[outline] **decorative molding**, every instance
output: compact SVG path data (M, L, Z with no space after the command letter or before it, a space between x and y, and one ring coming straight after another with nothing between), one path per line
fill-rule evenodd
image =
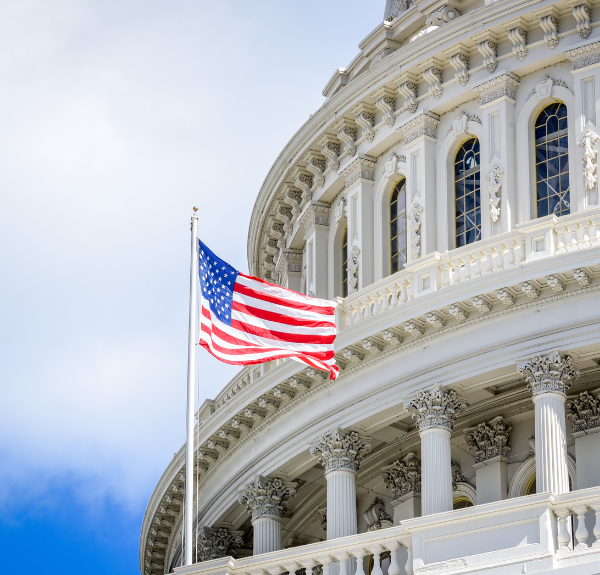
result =
M406 146L420 137L425 137L430 138L435 141L437 131L440 121L438 116L430 112L421 112L421 113L398 128L398 130L403 136L405 140L404 145Z
M500 216L501 209L500 205L501 197L501 178L504 172L504 170L499 166L495 164L490 170L485 179L489 182L488 191L489 191L490 215L492 222L497 222Z
M559 42L559 35L558 24L559 12L555 6L551 5L539 10L533 12L539 17L539 24L544 33L544 40L547 44L549 48L553 49L557 47Z
M419 258L421 254L421 227L423 208L420 204L414 203L408 215L408 227L410 232L411 254L411 258L413 261Z
M312 199L313 176L304 169L297 166L292 172L292 176L294 179L294 185L301 190L302 198L301 208L309 201Z
M355 351L350 348L345 348L347 349L342 350L341 355L351 363L358 363L364 359L364 355L361 354Z
M573 49L566 50L564 53L567 58L572 62L572 69L576 70L599 63L600 61L600 41L596 41Z
M367 524L367 532L388 528L393 526L393 521L391 516L386 512L384 503L381 499L376 497L372 503L363 515Z
M584 178L585 188L588 190L593 190L596 186L598 177L597 172L597 151L595 147L600 139L600 136L593 131L588 129L577 146L583 147L584 152L582 156L582 160L584 165Z
M418 325L415 321L408 321L403 324L403 329L409 333L415 338L423 336L424 332L423 328Z
M438 100L443 95L442 80L442 64L437 58L430 58L418 66L422 70L423 78L429 85L428 94Z
M362 345L365 350L366 351L372 353L379 353L383 350L383 346L382 346L375 341L375 340L366 338L362 341Z
M382 476L386 488L391 489L392 493L392 499L396 500L405 495L412 492L417 493L421 493L421 461L417 458L416 454L411 452L406 455L402 460L397 460L383 468L384 472Z
M454 419L467 408L466 403L459 400L454 390L446 391L438 384L433 389L426 391L421 390L417 394L416 398L408 403L407 408L413 411L413 418L417 417L417 424L420 431L433 427L441 427L451 431Z
M439 8L432 13L427 16L426 25L427 27L436 26L438 27L448 23L460 16L460 13L454 8L448 5L446 5Z
M587 391L582 392L577 395L569 397L565 405L567 419L571 421L573 425L573 433L584 432L593 429L600 428L600 391L598 389L591 393Z
M362 438L354 430L347 433L338 427L334 429L330 432L321 436L317 442L310 446L310 451L311 455L315 455L319 454L319 461L325 469L325 473L339 469L344 469L356 472L359 469L361 456L371 451L371 447L370 438L366 437Z
M340 141L344 143L343 155L351 157L355 156L357 151L356 143L357 137L357 130L355 122L346 118L342 118L334 125L334 129L337 130L337 134Z
M497 99L504 97L510 98L513 102L516 98L516 90L521 82L511 73L505 72L472 88L480 97L482 106Z
M358 246L355 238L352 243L351 250L349 256L347 271L348 273L348 294L358 291L359 287L358 282L359 260L361 250Z
M243 531L234 531L230 532L225 528L220 528L217 530L203 526L198 528L197 541L193 552L195 563L202 562L229 556L235 556L235 548L239 547L243 541Z
M572 385L572 381L578 378L580 374L578 370L571 365L571 356L563 356L557 349L549 354L545 355L536 355L530 361L520 362L517 363L517 368L520 373L527 373L526 378L527 386L534 396L543 393L549 392L565 394L567 389Z
M468 115L464 110L460 112L458 117L453 121L451 126L448 130L447 134L453 133L455 137L458 137L459 135L467 132L467 122L472 121L481 124L481 120L478 116L474 115Z
M283 188L283 201L291 207L293 216L296 217L301 211L302 195L301 191L297 189L289 183L284 183Z
M369 69L371 69L380 63L388 56L395 51L391 48L387 47L381 50L370 60Z
M508 441L513 427L507 425L502 416L498 416L486 423L480 423L477 427L465 431L465 439L470 453L474 456L476 464L494 458L501 457L508 458L511 449L508 445Z
M340 174L341 178L346 182L346 188L351 187L354 183L360 179L364 179L370 181L375 181L375 171L377 163L375 159L368 156L360 155L350 163Z
M512 44L512 53L518 61L524 60L527 55L527 22L522 16L509 21L504 24L508 37Z
M418 92L418 76L409 72L405 72L397 79L398 85L397 89L399 93L404 99L404 103L401 110L407 110L411 113L416 112L418 104L417 102Z
M396 96L395 91L385 86L378 89L372 96L376 99L375 105L383 114L383 121L388 127L393 127L396 118L395 114Z
M304 227L305 231L305 237L313 230L314 226L321 226L328 227L330 222L330 212L331 210L330 205L324 202L312 201L306 206L302 215L300 216L299 225Z
M390 13L387 19L391 21L396 18L402 13L406 11L412 5L412 1L408 0L393 0L393 1Z
M256 477L247 482L245 486L238 492L238 502L246 506L246 510L252 514L252 521L263 516L269 516L279 518L283 517L287 509L286 500L296 494L296 483L286 482L279 478L269 479L258 474Z
M375 124L375 108L369 104L368 104L362 102L354 108L353 112L356 116L355 117L356 123L362 128L362 132L360 138L368 141L372 142L375 136L374 126Z

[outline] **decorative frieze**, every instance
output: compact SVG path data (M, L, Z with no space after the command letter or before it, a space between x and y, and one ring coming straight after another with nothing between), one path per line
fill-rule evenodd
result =
M572 13L577 23L577 30L582 38L587 39L591 33L591 4L590 0L567 0L567 2L572 8Z
M556 275L550 275L545 278L548 284L555 293L563 293L565 285Z
M239 547L243 542L243 531L234 531L230 532L225 528L221 528L216 530L203 526L198 529L197 538L197 544L194 551L195 562L202 562L229 556L235 556L235 548Z
M437 26L441 26L450 22L460 16L460 13L454 8L448 5L445 5L428 15L426 22L426 27Z
M375 106L383 113L383 120L386 125L390 127L394 125L396 116L395 115L396 96L393 90L385 86L378 89L373 95L376 100Z
M330 210L330 205L324 202L312 201L305 209L299 220L299 224L304 227L305 232L305 236L309 234L315 226L322 226L326 227L329 226Z
M599 389L592 393L585 391L575 396L569 397L565 405L566 411L566 417L573 423L573 433L588 431L592 429L600 428L600 400Z
M539 17L539 23L544 33L544 40L547 44L549 48L553 49L557 47L559 42L558 18L559 14L558 10L553 4L533 13Z
M454 419L463 411L466 409L466 404L458 399L455 390L446 391L439 385L428 391L419 391L415 399L408 404L408 408L414 411L413 416L417 418L417 424L420 431L432 427L441 427L450 430L452 429Z
M584 169L584 182L587 190L593 190L596 186L598 177L597 174L597 151L595 147L600 139L600 136L593 131L588 129L584 136L578 144L584 151L582 158Z
M418 87L418 77L414 74L409 72L405 72L397 78L398 85L397 89L399 93L404 99L404 103L401 110L407 110L412 113L416 112L418 104L417 105Z
M413 321L409 321L404 323L403 328L405 330L409 333L416 338L422 336L424 332L423 328Z
M448 309L449 313L456 319L459 321L465 321L468 317L468 312L463 309L463 308L456 304L451 304Z
M382 332L382 336L383 338L386 342L387 343L391 345L398 345L402 343L402 337L394 332L390 330L386 330Z
M367 532L378 530L380 529L392 527L393 524L392 517L386 512L384 503L380 498L376 498L363 515L367 524Z
M383 346L382 346L375 341L371 339L366 339L362 341L362 345L365 350L370 353L378 353L382 351L383 350Z
M393 499L395 500L412 492L417 493L421 493L421 463L416 454L411 452L405 456L402 460L397 460L385 468L382 477L386 488L391 489Z
M286 510L286 500L296 494L296 484L291 482L285 482L279 478L270 479L263 476L257 475L254 479L250 480L238 494L238 502L245 505L248 512L252 513L252 521L263 516L283 517Z
M374 126L375 122L375 108L369 104L361 102L353 110L356 122L362 129L360 138L372 142L375 136Z
M432 96L437 99L441 98L443 93L442 82L442 63L435 58L429 58L419 66L423 74L423 78L429 85L428 95Z
M358 363L364 359L364 355L361 354L355 351L350 348L345 348L347 349L342 350L342 356L350 362L353 363Z
M492 32L487 30L474 36L473 38L477 43L477 48L483 59L483 65L489 73L494 73L498 65L497 58L497 44L498 40L496 35Z
M339 469L345 469L353 471L357 471L359 467L362 454L369 452L371 448L370 438L360 438L358 434L354 431L346 432L340 428L335 428L330 432L320 437L317 443L313 444L310 448L311 455L319 455L319 461L325 469L325 473Z
M296 376L294 376L288 380L289 385L293 388L297 389L306 390L310 389L311 385L311 382Z
M501 196L501 178L504 172L502 168L497 165L493 165L486 177L486 179L489 183L488 187L490 207L490 215L492 222L497 222L500 216L501 210L500 206Z
M511 306L515 304L515 299L513 295L508 291L505 287L504 289L500 289L496 290L496 294L498 298L502 303L503 305L507 307Z
M367 156L359 155L356 159L351 162L340 174L346 183L346 188L350 187L357 181L361 179L365 179L369 181L375 181L375 176L376 160Z
M572 381L580 376L579 371L571 365L571 356L563 356L558 350L546 355L537 355L527 362L518 362L517 368L520 373L525 373L528 389L532 392L534 396L542 393L553 392L565 394L567 389L572 385Z
M590 279L588 275L584 270L580 269L577 269L573 271L574 278L578 282L580 286L584 287L589 285L590 283Z
M481 296L477 296L472 299L473 306L482 314L489 313L491 310L491 305Z
M432 313L428 313L426 316L427 322L431 325L437 329L442 329L445 325L445 321L443 317L439 314L434 312Z
M508 441L512 430L511 426L507 425L502 417L499 416L486 423L480 423L476 428L465 431L465 439L467 443L469 452L475 457L475 463L480 463L484 461L498 457L508 458L511 449L508 444Z
M524 60L527 55L527 50L526 46L527 42L527 22L522 16L505 23L505 28L507 31L508 38L512 44L512 52L516 59L520 61Z
M532 282L524 282L521 284L521 288L524 294L530 299L537 299L540 294L539 290L534 286Z
M279 275L284 277L289 273L301 273L302 271L303 252L299 250L285 249L281 249L276 266L276 271Z
M437 130L440 121L438 116L430 112L421 112L419 115L402 125L398 130L403 136L405 141L404 144L406 146L421 137L426 137L432 139L434 142L437 135Z
M487 104L499 98L506 97L514 101L516 98L516 90L521 82L513 75L509 73L503 73L472 88L480 97L481 105Z
M596 41L573 49L566 50L564 53L572 63L573 70L577 70L589 66L594 65L600 62L600 41Z

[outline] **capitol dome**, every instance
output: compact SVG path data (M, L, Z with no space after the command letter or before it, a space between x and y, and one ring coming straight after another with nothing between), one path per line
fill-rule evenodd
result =
M143 575L418 575L480 573L498 575L556 571L568 575L600 573L600 203L597 162L600 139L600 5L590 0L387 0L381 23L359 45L359 54L344 68L337 69L323 90L325 101L281 151L259 191L250 221L247 250L250 274L315 297L337 301L336 378L289 359L245 367L197 412L194 485L187 488L194 501L193 565L183 566L182 530L185 487L185 446L177 453L154 490L142 524L139 564Z

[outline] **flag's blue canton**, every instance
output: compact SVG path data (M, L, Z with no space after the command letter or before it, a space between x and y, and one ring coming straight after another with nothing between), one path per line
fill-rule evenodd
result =
M209 302L209 306L211 310L217 317L220 321L229 326L231 325L231 318L233 291L237 277L239 272L231 266L219 258L198 239L199 247L199 273L202 297Z

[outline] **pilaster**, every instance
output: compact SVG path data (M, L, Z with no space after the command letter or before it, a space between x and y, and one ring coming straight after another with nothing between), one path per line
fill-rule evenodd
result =
M302 268L303 262L303 254L301 250L282 249L279 254L275 269L278 275L281 286L299 292L301 291Z
M569 491L569 484L567 462L565 412L566 391L570 386L572 381L578 377L579 373L571 364L571 358L563 355L558 351L554 351L549 354L535 356L529 361L518 362L517 367L519 372L528 374L526 378L528 389L532 392L535 409L535 442L537 491L561 494Z
M304 229L305 250L306 284L305 293L317 298L328 299L328 242L330 214L330 204L313 200L306 205L304 210L300 217L300 224Z
M393 517L393 521L396 526L399 521L421 516L421 461L417 458L416 454L411 452L402 459L395 461L385 468L382 476L386 488L390 489L392 494Z
M194 562L201 562L235 555L235 548L239 547L243 541L243 531L233 531L229 532L226 528L213 529L205 526L198 527L197 540L197 544L194 550Z

